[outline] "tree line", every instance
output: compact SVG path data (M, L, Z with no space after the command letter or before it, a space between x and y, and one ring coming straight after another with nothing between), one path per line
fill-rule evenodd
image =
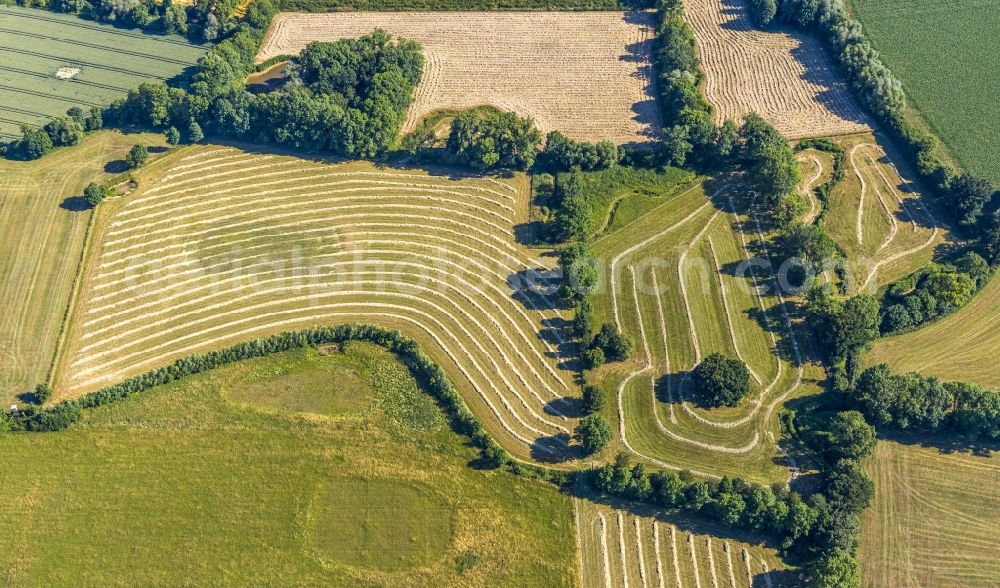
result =
M197 0L190 4L168 0L162 2L155 0L0 0L0 4L14 5L49 10L53 12L77 15L82 18L126 28L141 29L146 32L185 35L194 43L215 41L230 34L240 25L233 15L241 0Z

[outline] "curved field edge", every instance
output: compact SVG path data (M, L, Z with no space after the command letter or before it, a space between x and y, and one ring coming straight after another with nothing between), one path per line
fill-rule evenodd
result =
M378 168L362 163L306 159L268 151L252 152L230 147L208 146L178 151L141 171L139 192L102 204L93 246L55 389L63 397L79 394L190 354L281 331L362 320L405 331L442 364L471 406L507 448L529 458L542 431L572 430L572 424L557 412L575 392L567 372L557 365L559 332L543 339L544 321L561 315L548 296L521 298L522 274L548 273L543 260L514 241L513 227L527 218L527 183L523 175L501 180L443 169L421 170ZM551 399L557 401L554 412L542 405Z
M468 465L475 456L464 438L450 430L436 402L421 390L399 359L376 345L352 342L341 346L296 350L236 362L88 412L85 420L67 430L45 434L10 434L0 438L4 453L12 458L2 467L4 508L0 516L0 584L9 585L119 584L176 585L192 577L220 584L287 584L290 578L312 585L442 585L498 583L568 586L573 582L572 504L556 488L498 470L478 470ZM305 389L339 400L338 411L323 417L299 406L273 406L272 399L297 400ZM382 517L364 492L339 492L349 488L378 490L379 505L399 517ZM435 516L434 539L425 547L421 516ZM370 560L331 550L369 548ZM336 512L323 508L331 495ZM359 532L367 517L371 534Z
M966 306L935 322L908 333L880 339L865 356L866 366L886 362L899 372L918 371L924 375L935 376L947 381L969 381L988 388L1000 389L1000 372L996 368L996 363L987 359L995 356L1000 346L1000 330L996 326L1000 316L1000 279L995 278Z

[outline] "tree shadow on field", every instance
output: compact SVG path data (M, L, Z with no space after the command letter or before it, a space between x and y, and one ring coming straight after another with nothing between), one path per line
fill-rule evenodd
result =
M791 55L802 67L801 79L808 84L820 89L813 99L821 106L845 121L871 126L872 122L857 103L846 81L835 67L825 52L825 47L815 35L798 28L782 27L781 31L799 41L791 50Z
M584 408L583 403L581 398L568 396L552 400L545 404L543 409L546 414L553 416L572 418L582 418L588 415Z
M907 432L889 429L879 429L879 439L909 446L918 446L931 449L935 449L942 454L966 454L977 457L989 458L995 452L1000 451L1000 441L990 441L986 440L970 441L955 434L934 434L914 432Z
M60 208L72 212L80 212L92 209L91 205L83 196L71 196L64 199L60 204Z
M535 460L542 463L560 463L581 458L583 456L581 446L570 444L570 436L564 433L558 435L538 437L531 445L531 457Z
M639 64L638 70L630 74L644 83L642 99L631 106L633 118L641 127L640 135L649 140L657 140L662 138L662 122L660 114L660 109L655 96L655 81L656 72L652 64L653 38L625 45L625 53L618 58L622 61ZM655 26L651 15L646 12L626 12L623 18L626 23L651 27ZM649 141L632 141L621 145L627 148L636 148L649 147Z

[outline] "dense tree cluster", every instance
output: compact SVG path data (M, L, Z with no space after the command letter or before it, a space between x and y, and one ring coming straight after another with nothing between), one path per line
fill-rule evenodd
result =
M682 0L659 0L657 4L657 28L653 57L658 75L658 100L664 123L664 149L666 161L681 167L692 156L704 163L710 159L724 159L729 156L734 138L734 127L731 123L718 130L712 120L712 108L700 91L704 76L695 50L694 33L684 16Z
M760 27L764 27L770 25L773 21L777 13L778 7L776 0L749 0L748 7L749 13L751 18L756 25Z
M807 320L831 363L836 364L863 351L879 336L880 308L878 300L868 295L858 295L843 301L834 297L828 285L815 287L808 292L806 306Z
M76 145L82 140L86 132L100 128L103 120L102 110L94 106L86 116L80 108L74 107L69 110L66 115L54 118L40 128L36 128L29 125L21 125L21 137L3 146L2 154L8 158L30 160L36 159L43 156L55 148L59 147Z
M612 324L604 323L591 341L589 346L583 354L585 364L590 368L596 368L608 361L613 362L625 361L630 358L633 352L633 343L627 337Z
M734 358L730 358L718 353L711 353L702 360L695 368L692 374L694 383L701 397L711 406L737 406L743 399L749 391L750 377L749 369L743 361Z
M562 279L559 292L564 299L574 303L583 301L597 291L599 278L596 260L590 257L589 248L585 242L577 242L563 248L559 255L559 262Z
M744 119L739 131L738 160L747 171L749 183L758 196L758 204L765 206L779 223L787 223L804 211L804 203L797 190L800 180L799 166L789 143L776 129L755 113L749 113Z
M614 142L606 140L594 143L571 140L558 131L552 131L547 134L543 151L539 155L536 167L554 172L558 171L579 170L589 171L607 168L617 164L624 153Z
M961 308L991 279L992 273L990 266L982 257L973 252L968 252L952 264L932 264L895 283L887 290L882 303L883 308L881 326L881 333L886 334L902 331L918 326Z
M581 241L589 237L589 231L593 221L594 211L581 186L581 176L577 172L565 174L559 174L553 190L553 198L555 202L555 212L553 226L554 238L559 241Z
M232 16L241 0L197 0L190 4L177 1L139 0L17 0L17 4L27 7L46 9L57 12L79 15L83 18L111 24L124 28L139 28L148 32L187 35L195 42L215 41L225 36L238 27L238 20Z
M924 377L917 373L895 374L887 364L880 364L863 371L853 390L852 398L876 426L931 433L950 430L971 441L984 440L1000 440L1000 394L966 383L943 383L933 377Z
M519 117L515 113L480 109L474 109L458 115L453 121L447 143L447 149L454 162L482 170L499 168L512 169L527 169L533 165L542 136L530 117Z
M423 59L418 45L404 40L394 42L384 31L376 30L372 34L356 39L310 43L298 58L298 80L282 89L255 95L244 90L243 80L251 69L258 39L255 35L241 32L217 46L204 58L188 91L159 84L144 84L112 107L113 119L120 125L135 125L168 131L172 129L187 129L187 140L194 142L201 140L204 127L218 135L279 145L301 150L325 152L357 157L373 158L384 154L395 140L410 102L413 88L419 80Z

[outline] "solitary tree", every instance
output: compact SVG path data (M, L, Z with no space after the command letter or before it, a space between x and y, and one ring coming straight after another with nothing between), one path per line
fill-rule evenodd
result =
M749 390L750 373L745 363L738 359L729 358L718 353L712 353L705 358L695 369L693 374L695 383L699 391L711 406L736 406L742 400Z
M176 127L171 126L166 130L165 134L166 140L168 144L175 145L179 144L181 139L180 134Z
M586 454L591 455L598 452L604 448L612 438L612 430L606 419L600 415L593 414L582 419L575 429L574 433L574 438L580 442Z
M131 148L126 156L125 160L128 166L133 169L140 167L148 158L149 153L147 147L142 144L136 144Z
M102 202L106 194L106 190L101 186L94 182L90 182L86 187L83 194L85 200L93 207L95 207Z

